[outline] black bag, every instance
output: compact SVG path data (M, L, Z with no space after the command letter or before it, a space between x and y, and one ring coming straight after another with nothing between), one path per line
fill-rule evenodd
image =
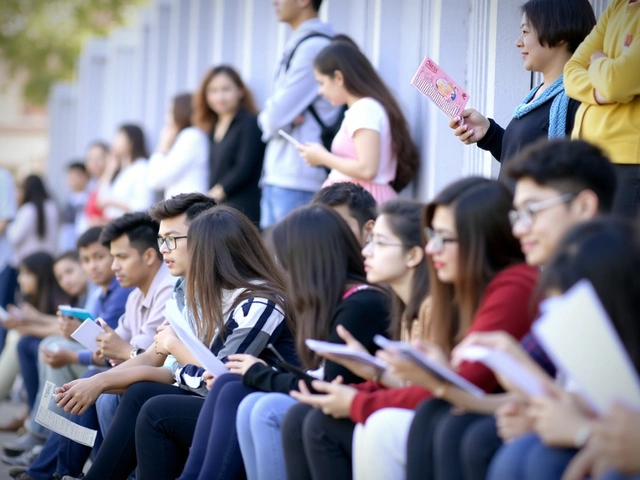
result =
M307 109L321 128L321 142L327 150L331 150L332 141L339 130L348 106L344 105L340 108L340 112L335 122L331 124L325 124L317 112L312 102ZM315 32L306 36L299 40L292 50L286 62L284 72L288 71L292 59L298 47L305 41L310 38L317 37L321 37L331 39L331 36L319 32Z

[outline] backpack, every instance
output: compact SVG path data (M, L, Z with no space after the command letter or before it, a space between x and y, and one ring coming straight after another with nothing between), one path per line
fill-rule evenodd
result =
M307 109L321 128L321 142L329 152L331 149L332 142L341 126L347 108L346 104L342 106L335 122L326 125L317 112L312 102L307 108ZM305 41L314 37L322 37L330 40L333 38L326 34L318 32L313 32L299 40L292 50L284 66L284 71L287 72L290 66L291 61L298 47Z

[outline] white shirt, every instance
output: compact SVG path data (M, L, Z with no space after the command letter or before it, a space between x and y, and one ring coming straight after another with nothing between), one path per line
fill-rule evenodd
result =
M178 135L173 145L167 154L157 152L153 154L149 160L147 175L147 186L154 190L164 190L164 198L167 199L178 194L195 192L204 193L208 192L209 172L209 167L208 163L210 146L208 137L203 131L195 127L189 127L182 130Z
M102 185L98 195L99 199L111 199L128 205L131 212L145 211L154 203L154 198L152 190L148 188L145 181L148 171L148 164L147 160L143 158L139 158L130 165L120 171L110 185ZM116 207L110 206L104 210L105 217L109 219L115 219L128 212Z
M38 235L37 222L38 220L36 206L30 202L23 205L19 208L13 221L7 228L7 237L13 249L12 266L17 267L26 256L39 251L44 251L53 255L56 253L59 222L59 215L56 204L51 200L46 200L44 205L45 225L45 234L43 239Z

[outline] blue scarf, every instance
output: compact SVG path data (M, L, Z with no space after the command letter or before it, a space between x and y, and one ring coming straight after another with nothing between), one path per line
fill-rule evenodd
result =
M563 82L563 75L560 75L539 97L532 101L531 100L542 85L539 85L529 92L521 104L515 109L514 118L520 118L537 108L544 103L553 98L553 101L550 109L549 120L548 139L566 137L566 121L568 109L569 98L565 93Z

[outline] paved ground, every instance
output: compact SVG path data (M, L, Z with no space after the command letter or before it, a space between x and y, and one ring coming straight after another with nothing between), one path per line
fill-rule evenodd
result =
M9 402L2 402L0 405L0 423L4 423L8 421L18 414L20 410L17 404ZM11 478L8 473L9 467L0 461L0 479L4 480ZM16 438L16 434L11 433L0 432L0 446L5 443L5 442Z

